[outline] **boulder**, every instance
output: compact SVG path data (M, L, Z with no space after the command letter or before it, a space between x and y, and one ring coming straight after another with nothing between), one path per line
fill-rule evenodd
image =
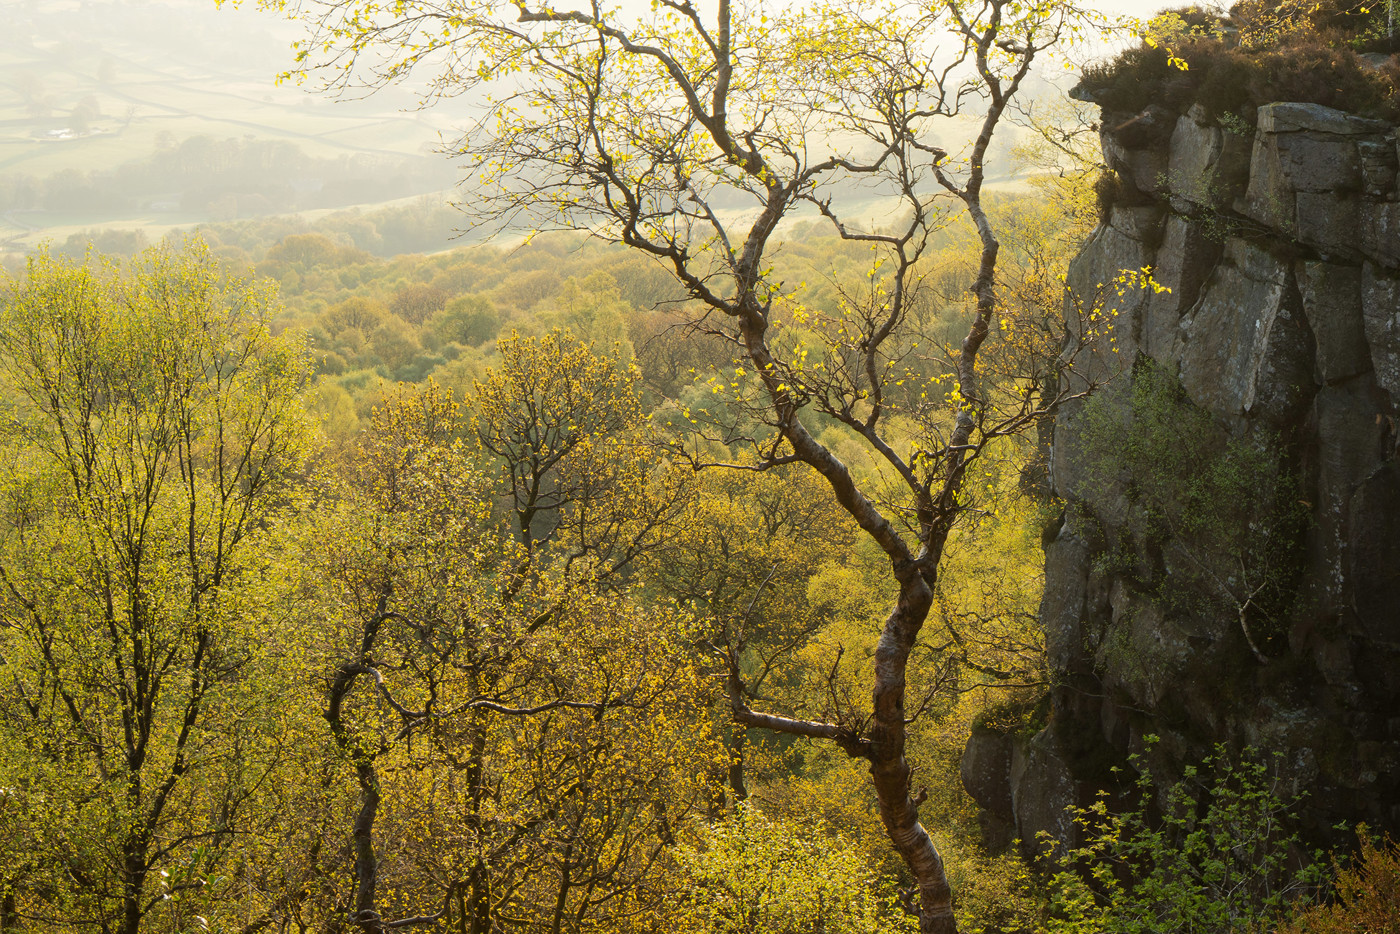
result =
M1363 189L1368 196L1381 199L1396 190L1397 174L1397 158L1396 147L1393 141L1389 140L1364 139L1357 142L1362 171Z
M1023 856L1029 860L1045 856L1048 848L1052 854L1060 854L1077 845L1079 836L1070 808L1079 803L1075 780L1067 762L1056 747L1051 729L1036 734L1023 753L1014 756L1011 771L1011 785L1016 827Z
M1110 222L1100 226L1091 239L1096 246L1094 250L1084 250L1070 266L1067 278L1067 313L1083 335L1091 339L1090 350L1071 362L1076 374L1073 378L1083 382L1103 383L1130 367L1138 352L1143 318L1151 290L1123 280L1124 271L1136 272L1153 265L1165 211L1159 206L1143 210L1131 208L1115 210L1110 216Z
M1012 749L1015 740L1012 736L983 728L974 728L960 760L960 777L964 788L978 805L998 816L1011 819L1013 815L1010 777L1011 773Z
M1154 105L1137 114L1105 113L1101 125L1101 143L1106 163L1138 198L1158 192L1166 185L1169 165L1169 141L1177 122L1176 115L1165 108Z
M1257 127L1261 133L1283 133L1303 131L1339 136L1350 136L1386 133L1392 128L1383 121L1363 117L1318 104L1295 102L1274 102L1259 107L1257 111Z
M1355 138L1309 133L1280 133L1271 137L1261 132L1256 152L1262 151L1266 159L1274 160L1283 184L1293 191L1339 193L1360 190L1362 181L1360 154Z
M1150 249L1154 249L1160 243L1166 214L1158 203L1147 205L1115 205L1110 210L1108 224L1122 235L1145 245Z
M1358 214L1359 228L1353 233L1359 233L1358 249L1374 262L1393 268L1400 267L1400 202L1385 202L1369 201L1361 204Z
M1248 176L1251 146L1249 138L1206 123L1204 110L1196 104L1189 114L1180 118L1171 138L1168 150L1167 180L1171 193L1188 202L1214 210L1225 208L1241 193Z
M1369 375L1320 388L1313 402L1313 456L1314 487L1310 495L1314 505L1306 572L1306 599L1320 620L1336 619L1352 602L1355 580L1348 566L1352 535L1351 522L1355 490L1383 465L1387 421L1377 407L1374 382Z
M1387 158L1384 153L1387 125L1314 104L1277 103L1260 107L1245 196L1235 203L1240 213L1289 237L1296 235L1306 243L1335 253L1353 242L1355 206L1342 197L1355 191L1384 189ZM1300 193L1319 195L1324 198L1303 198ZM1342 199L1340 204L1324 199Z
M1400 604L1400 523L1395 520L1400 514L1400 468L1394 460L1390 460L1359 484L1351 503L1347 553L1349 560L1348 570L1357 622L1367 642L1392 649L1400 649L1400 619L1395 611Z
M1244 196L1235 202L1234 208L1239 214L1289 237L1295 233L1296 205L1296 192L1272 142L1272 138L1259 134L1254 144L1249 177Z
M1361 199L1352 191L1328 191L1324 192L1298 191L1295 197L1296 223L1295 227L1297 239L1303 244L1315 248L1324 259L1351 257L1359 258L1357 231L1360 220Z
M1065 672L1092 667L1083 664L1086 639L1082 624L1085 618L1090 557L1089 544L1074 532L1067 521L1056 539L1046 545L1047 585L1042 594L1040 617L1046 636L1046 649L1049 663L1053 670ZM1053 578L1054 586L1048 586Z
M1207 236L1200 224L1182 216L1172 215L1166 221L1161 246L1155 255L1154 279L1168 290L1149 295L1142 333L1143 350L1160 363L1172 362L1179 349L1182 317L1198 302L1204 284L1212 273L1223 248L1220 242Z

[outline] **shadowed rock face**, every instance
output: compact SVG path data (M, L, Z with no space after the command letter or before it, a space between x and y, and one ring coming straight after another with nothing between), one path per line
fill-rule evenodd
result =
M1079 367L1082 377L1110 381L1107 398L1127 400L1146 363L1175 377L1191 407L1209 413L1222 438L1266 437L1281 450L1309 517L1303 532L1287 545L1297 566L1271 642L1263 653L1248 643L1246 612L1204 612L1190 601L1161 599L1186 550L1146 520L1130 477L1105 478L1078 443L1085 422L1078 410L1062 412L1056 425L1050 479L1068 507L1058 529L1047 533L1046 589L1041 612L1055 681L1049 725L1035 736L1003 737L982 732L971 742L963 779L976 799L1012 823L1024 841L1043 829L1064 840L1070 833L1061 812L1115 782L1111 767L1144 750L1144 735L1161 736L1148 761L1157 776L1172 779L1218 744L1277 752L1285 788L1308 792L1303 807L1312 835L1325 842L1335 822L1364 820L1374 828L1400 833L1400 472L1396 427L1400 394L1400 154L1394 127L1312 104L1278 103L1262 107L1253 133L1211 124L1199 107L1182 116L1104 114L1104 152L1124 191L1071 269L1069 286L1084 304L1121 269L1149 267L1170 292L1114 295L1116 352L1103 351Z

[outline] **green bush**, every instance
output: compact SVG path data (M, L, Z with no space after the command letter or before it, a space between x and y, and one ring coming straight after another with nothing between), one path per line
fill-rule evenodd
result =
M1313 894L1322 880L1318 852L1303 869L1292 868L1301 849L1296 835L1290 832L1291 803L1283 799L1269 766L1247 749L1243 760L1234 762L1218 746L1216 752L1159 795L1151 773L1136 756L1132 761L1139 770L1137 807L1125 813L1111 813L1104 797L1088 809L1076 809L1076 820L1087 842L1067 854L1066 868L1053 878L1050 934L1226 934L1262 928L1281 916L1292 900Z

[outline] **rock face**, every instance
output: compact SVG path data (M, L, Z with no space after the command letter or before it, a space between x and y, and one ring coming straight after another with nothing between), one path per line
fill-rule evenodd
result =
M1305 515L1290 538L1265 544L1288 565L1274 603L1262 612L1239 585L1251 572L1242 551L1238 575L1218 550L1196 550L1152 518L1136 478L1108 473L1085 446L1085 406L1061 412L1055 427L1050 480L1067 507L1058 527L1047 531L1046 584L1042 613L1054 682L1048 726L1033 736L976 735L969 747L964 780L975 797L1029 842L1042 830L1063 841L1073 833L1062 814L1118 780L1111 768L1146 750L1145 735L1159 736L1146 759L1156 775L1170 779L1218 745L1276 752L1285 787L1306 792L1302 807L1311 832L1322 843L1336 821L1365 821L1375 828L1400 833L1400 472L1395 425L1400 398L1400 153L1395 127L1316 105L1277 102L1259 109L1256 128L1216 125L1197 107L1173 120L1160 114L1104 114L1104 152L1122 187L1107 217L1071 267L1070 288L1084 308L1120 270L1151 266L1163 292L1133 291L1112 298L1114 350L1077 363L1079 376L1109 383L1096 404L1131 428L1130 399L1144 372L1166 373L1179 384L1182 410L1207 421L1218 446L1247 443L1274 452Z

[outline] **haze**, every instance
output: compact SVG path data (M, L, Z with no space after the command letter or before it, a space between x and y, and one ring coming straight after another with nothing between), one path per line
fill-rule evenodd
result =
M171 229L276 214L306 215L426 197L441 205L449 199L458 170L437 148L461 122L465 103L418 110L411 92L393 88L362 100L339 100L274 79L291 62L289 47L300 27L250 7L216 9L209 0L59 0L4 0L6 29L0 37L0 250L12 257L46 240L58 243L116 231L139 230L150 240ZM1107 5L1116 12L1144 16L1155 4L1133 0Z

